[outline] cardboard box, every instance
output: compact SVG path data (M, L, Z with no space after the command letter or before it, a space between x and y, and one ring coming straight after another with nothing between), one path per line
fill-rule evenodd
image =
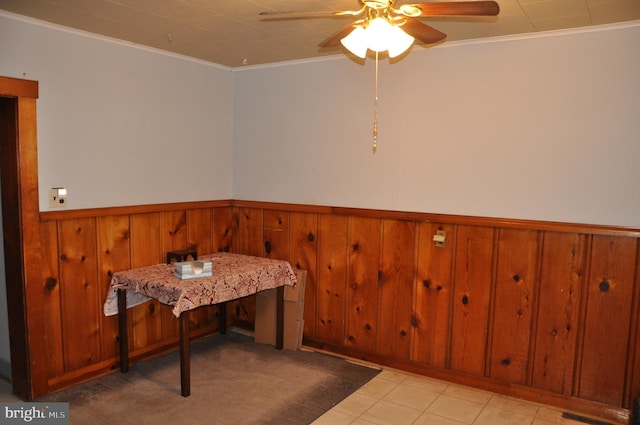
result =
M284 326L283 345L284 349L295 350L301 349L304 326L304 294L306 283L306 271L300 270L296 270L297 282L296 287L285 286L284 295ZM276 327L277 289L272 289L259 292L256 296L256 311L254 333L254 338L255 342L267 344L275 346L276 342Z
M299 302L304 303L306 280L306 276L307 272L304 270L296 269L295 271L297 282L295 287L287 286L285 287L285 291L284 300L286 301Z
M284 349L296 351L301 349L302 345L302 341L304 326L304 320L296 320L294 326L285 327L284 340Z
M254 332L254 338L255 342L267 344L275 346L276 340L276 327L277 289L271 289L256 293L256 310Z
M287 301L285 301L284 306L284 320L285 324L293 322L297 320L302 320L304 315L304 306L302 303Z

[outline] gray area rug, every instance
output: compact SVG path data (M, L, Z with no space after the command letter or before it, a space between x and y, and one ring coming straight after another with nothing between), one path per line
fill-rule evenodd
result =
M155 358L134 363L126 375L119 372L41 398L35 401L70 402L70 424L112 425L117 424L173 424L268 425L298 425L309 424L378 374L379 370L355 364L342 359L310 351L280 351L269 345L255 343L247 336L231 332L224 335L213 335L191 343L191 395L185 398L180 395L179 353L175 351Z

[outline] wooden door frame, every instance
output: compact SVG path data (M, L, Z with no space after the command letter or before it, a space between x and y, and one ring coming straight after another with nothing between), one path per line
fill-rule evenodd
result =
M0 137L0 165L2 192L2 209L5 250L5 268L6 272L12 378L13 390L16 395L25 400L31 400L48 392L46 340L43 310L45 289L41 276L41 252L38 183L36 100L38 96L38 82L0 76L0 95L3 99L2 108L2 121L4 129Z

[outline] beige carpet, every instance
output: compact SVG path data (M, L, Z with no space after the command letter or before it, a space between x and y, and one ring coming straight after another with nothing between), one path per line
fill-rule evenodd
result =
M173 424L301 425L310 423L379 373L379 370L359 365L334 357L310 351L280 351L268 345L254 343L251 337L230 332L226 335L214 335L192 343L191 354L191 397L180 396L179 356L175 351L156 358L135 363L126 374L116 373L42 398L34 401L69 401L71 424L111 425Z

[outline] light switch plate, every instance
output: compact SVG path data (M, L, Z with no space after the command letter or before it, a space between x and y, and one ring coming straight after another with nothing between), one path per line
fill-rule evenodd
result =
M445 247L446 237L446 231L442 230L437 230L435 236L434 234L433 240L435 244L436 247Z
M52 188L49 192L49 207L52 208L66 207L67 201L67 192L65 188Z

